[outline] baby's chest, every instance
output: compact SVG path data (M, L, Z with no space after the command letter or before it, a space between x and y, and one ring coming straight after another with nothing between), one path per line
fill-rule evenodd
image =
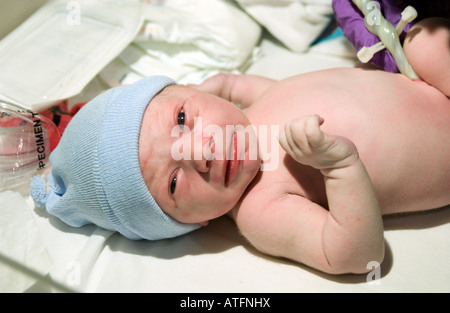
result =
M280 159L276 167L272 165L269 170L264 170L261 172L260 179L256 181L256 186L255 190L258 190L259 196L263 194L270 195L271 198L277 198L288 194L293 195L299 195L319 204L326 206L326 196L323 175L317 170L311 167L298 163L283 151L280 148Z

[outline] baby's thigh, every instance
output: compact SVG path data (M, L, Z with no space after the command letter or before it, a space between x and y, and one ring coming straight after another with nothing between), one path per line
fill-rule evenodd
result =
M415 25L408 33L405 39L404 46L405 53L410 63L421 79L440 90L448 97L450 97L450 65L450 19L446 18L429 18L421 21Z

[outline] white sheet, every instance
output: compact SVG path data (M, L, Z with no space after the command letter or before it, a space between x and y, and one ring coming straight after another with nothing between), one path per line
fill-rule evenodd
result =
M2 207L0 211L0 236L3 240L0 241L0 273L0 292L19 292L28 288L35 283L37 279L28 275L18 275L17 271L12 270L11 265L17 263L22 264L34 272L44 275L48 273L53 265L47 253L45 242L41 239L39 228L35 222L34 217L23 198L20 194L9 191L4 191L0 196Z
M100 73L100 77L109 85L130 84L144 77L155 75L168 75L179 83L199 83L211 76L220 72L238 72L243 70L252 62L257 51L255 47L260 38L262 30L261 26L236 6L233 1L223 0L164 0L150 3L147 7L144 16L145 20L142 29L132 44L125 49L119 56Z
M450 292L450 269L447 264L450 259L450 208L418 214L385 218L386 257L379 278L376 272L370 275L347 275L337 276L327 275L290 261L264 255L255 250L239 235L233 222L225 217L214 221L207 227L183 237L155 242L143 241L133 241L91 225L78 229L69 227L40 209L36 209L28 196L23 201L18 199L14 208L18 214L25 210L33 216L33 227L38 230L40 244L45 247L44 251L53 266L42 271L46 278L31 285L26 291L60 291L47 281L60 283L71 289L86 292L308 292ZM291 52L273 38L265 38L261 45L262 56L248 69L248 73L257 74L279 79L305 72L332 67L352 67L355 63L355 58L348 58L349 49L346 41L341 39L326 42L301 54ZM13 231L2 235L1 240L24 247L23 237L14 236ZM94 95L93 90L102 87L96 78L86 95ZM0 289L14 291L4 281L0 281ZM11 199L0 193L0 205ZM19 279L24 273L16 269L12 274ZM33 265L37 265L45 256L33 258ZM16 263L26 266L31 265L18 259Z
M60 101L78 94L96 75L105 66L133 40L141 26L143 3L136 0L123 0L120 5L114 1L104 0L100 1L84 0L71 1L61 0L50 0L22 24L0 42L0 98L20 105L36 112L42 111Z
M241 6L273 35L289 49L296 52L305 52L331 21L333 13L331 6L331 0L236 0Z

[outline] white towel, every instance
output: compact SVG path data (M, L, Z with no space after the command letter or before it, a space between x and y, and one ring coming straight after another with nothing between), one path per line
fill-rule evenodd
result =
M330 21L333 15L331 0L236 0L244 9L262 25L275 37L283 43L286 47L295 52L305 52L324 30Z
M261 34L261 26L240 9L233 1L225 0L164 0L150 3L147 7L144 24L140 33L131 45L113 62L102 72L101 77L110 85L129 84L140 78L152 75L168 75L180 83L199 83L207 77L219 72L230 72L242 69L251 61L257 44Z

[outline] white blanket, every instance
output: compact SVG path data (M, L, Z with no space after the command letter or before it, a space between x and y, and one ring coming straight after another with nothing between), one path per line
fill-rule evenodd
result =
M149 3L144 16L145 21L140 33L131 45L122 52L118 58L102 71L100 75L110 86L132 83L141 78L153 75L168 75L180 83L199 83L208 77L220 72L239 72L245 69L254 59L255 48L260 38L261 32L261 26L238 8L233 2L225 0L167 0Z
M333 13L331 5L331 0L236 0L242 7L262 25L274 36L290 49L296 52L305 52L310 46L324 30L331 20Z

